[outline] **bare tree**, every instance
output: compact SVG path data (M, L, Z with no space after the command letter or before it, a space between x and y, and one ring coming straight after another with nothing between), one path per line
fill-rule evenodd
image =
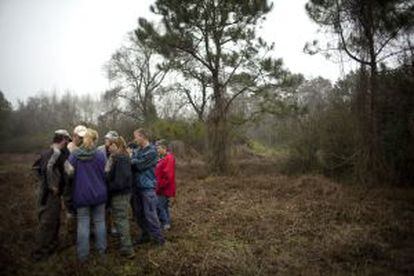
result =
M154 102L154 95L161 86L168 72L168 68L161 64L160 56L158 56L153 48L138 39L133 32L131 33L127 43L114 53L106 66L108 77L115 85L117 88L107 91L107 97L118 98L123 99L124 103L125 113L137 120L147 125L152 122L157 118L156 108Z

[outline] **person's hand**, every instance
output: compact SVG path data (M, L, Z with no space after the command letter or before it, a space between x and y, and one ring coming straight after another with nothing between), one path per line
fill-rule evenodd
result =
M127 148L127 151L130 157L132 157L133 151L131 148Z
M109 147L109 152L113 154L114 153L118 150L118 148L113 142Z

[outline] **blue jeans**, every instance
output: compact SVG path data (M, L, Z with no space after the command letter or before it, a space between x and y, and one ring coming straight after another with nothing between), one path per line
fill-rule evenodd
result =
M94 223L94 232L95 236L96 248L99 254L105 254L106 249L107 245L106 235L105 214L105 204L100 205L77 208L77 218L78 222L77 233L77 251L78 257L80 261L84 261L88 258L89 252L90 223L91 215Z
M158 216L162 227L166 225L170 225L171 223L169 209L169 198L165 196L161 195L158 195L158 204L157 206Z
M135 197L135 214L137 222L140 227L142 231L142 239L150 236L161 244L163 244L165 240L161 232L160 223L158 218L157 209L157 202L158 202L156 194L152 188L148 190L142 190L136 191Z

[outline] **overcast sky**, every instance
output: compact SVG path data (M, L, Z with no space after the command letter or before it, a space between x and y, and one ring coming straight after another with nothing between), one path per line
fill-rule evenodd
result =
M0 0L0 88L13 103L18 99L24 99L41 91L61 91L70 90L78 94L86 93L97 94L106 89L109 85L102 68L111 55L122 43L127 33L137 27L137 17L150 17L149 6L153 1L147 0ZM302 52L305 43L314 39L317 35L318 26L308 19L304 7L306 0L276 0L272 11L259 35L276 44L274 56L283 58L287 68L296 73L302 73L307 77L323 76L334 81L342 75L341 65L327 60L321 56L310 56Z

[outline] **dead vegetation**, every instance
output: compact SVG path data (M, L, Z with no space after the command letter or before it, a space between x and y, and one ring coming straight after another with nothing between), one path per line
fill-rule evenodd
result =
M178 196L173 204L173 228L167 235L168 244L162 248L149 245L138 247L136 259L127 262L117 256L115 241L111 240L108 263L104 265L90 265L81 275L137 275L141 274L160 275L289 275L410 274L414 274L414 191L408 188L359 186L339 184L320 176L305 175L296 177L279 174L271 160L241 160L236 175L227 177L207 177L200 162L178 163ZM34 183L28 168L33 157L3 155L0 164L0 191L1 201L0 254L2 275L72 275L81 273L76 266L75 247L69 245L69 239L65 234L65 225L62 230L62 245L58 253L45 262L31 263L30 256L36 225ZM135 237L138 231L133 223L133 230Z

